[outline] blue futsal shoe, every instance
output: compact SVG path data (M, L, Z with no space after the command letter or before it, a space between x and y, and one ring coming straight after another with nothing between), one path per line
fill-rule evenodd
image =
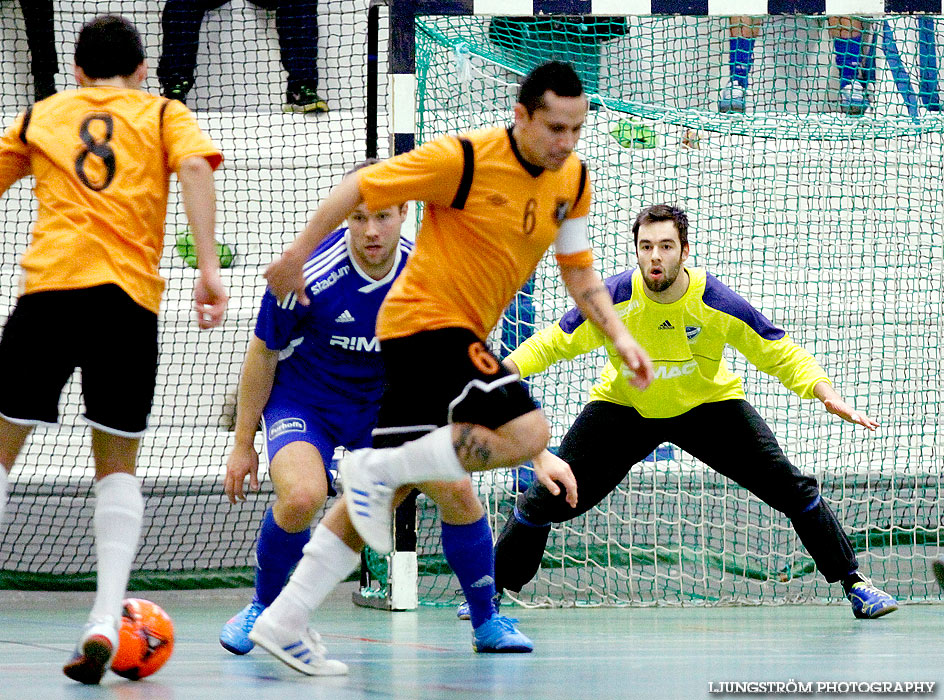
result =
M856 618L865 619L874 619L898 610L898 602L890 595L872 585L868 579L852 584L847 596L852 605L853 612Z
M471 613L469 604L467 601L463 601L457 608L456 614L458 619L463 620L471 620ZM502 596L502 592L498 592L493 596L492 600L494 607L496 613L499 612L501 603Z
M219 639L223 648L236 655L244 655L250 652L255 646L254 642L249 639L249 633L252 629L259 615L265 610L265 606L254 601L244 608L227 622L222 628Z
M869 101L865 86L858 82L852 82L841 88L839 95L839 100L840 110L847 115L856 116L861 116L869 109Z
M533 651L533 642L516 628L514 624L517 620L496 614L487 621L473 630L473 649L479 653L526 653Z
M718 103L718 111L721 113L745 113L747 89L743 86L733 81L731 81L722 89Z

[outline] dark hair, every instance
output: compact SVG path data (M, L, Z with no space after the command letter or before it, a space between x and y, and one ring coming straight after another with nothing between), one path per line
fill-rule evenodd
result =
M634 246L638 246L638 233L640 226L663 221L673 221L679 237L681 247L688 245L688 236L689 222L686 212L679 207L663 204L659 204L644 208L637 216L632 227L634 239Z
M536 110L545 107L544 95L548 90L561 97L578 97L583 95L583 85L580 78L570 64L558 61L550 61L542 64L530 71L520 84L517 101L524 106L529 116L533 115Z
M377 163L381 162L381 160L377 158L368 158L354 166L345 173L345 177L346 177L362 169ZM398 206L401 208L407 204L407 202L403 202Z
M82 28L77 39L74 59L76 65L91 79L103 79L132 75L145 58L144 50L139 32L130 21L119 15L101 15L86 23Z
M369 158L354 166L345 173L345 177L346 177L359 170L380 162L380 159L376 158Z

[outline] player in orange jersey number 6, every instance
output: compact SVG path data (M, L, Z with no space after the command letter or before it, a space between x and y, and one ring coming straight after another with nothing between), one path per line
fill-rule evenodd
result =
M302 266L313 248L363 200L371 210L408 199L425 201L426 208L415 251L380 308L377 328L387 381L372 449L355 451L340 463L345 498L321 522L336 535L336 547L308 551L281 595L260 617L249 637L295 669L313 673L299 657L301 648L314 643L313 658L323 651L315 635L305 633L308 616L330 590L354 568L364 542L382 554L392 550L392 509L414 483L440 506L443 550L470 603L474 649L479 652L528 652L533 643L493 608L494 566L491 533L468 472L515 466L541 452L549 441L549 424L517 377L505 369L483 344L504 310L553 243L563 282L581 310L610 338L634 385L643 390L654 377L650 359L620 321L592 261L587 221L592 195L587 169L574 152L589 107L579 78L569 64L553 62L536 67L521 84L512 125L441 137L411 151L361 170L341 182L317 210L300 236L265 273L270 289L280 298L307 304ZM567 470L549 477L568 485L573 479Z

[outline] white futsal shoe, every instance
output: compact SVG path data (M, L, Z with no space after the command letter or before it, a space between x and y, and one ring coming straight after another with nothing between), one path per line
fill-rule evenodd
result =
M339 464L339 471L349 518L357 531L371 549L382 555L390 553L393 549L393 500L396 488L400 484L393 484L383 468L383 461L391 450L361 449L348 454Z
M256 621L248 636L251 641L295 670L310 676L323 676L344 675L348 673L348 667L343 662L325 657L327 650L318 633L309 628L298 634L279 629L270 623L268 614L264 611Z
M73 655L63 667L63 672L70 678L81 683L91 685L98 684L108 669L112 658L118 647L118 626L113 616L105 616L97 619L92 619L85 625Z

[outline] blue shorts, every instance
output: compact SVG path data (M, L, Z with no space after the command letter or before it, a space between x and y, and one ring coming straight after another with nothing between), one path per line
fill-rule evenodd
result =
M338 445L352 451L371 446L371 434L376 422L376 409L370 411L359 405L341 406L333 405L329 408L306 406L280 400L270 401L263 411L263 424L267 457L270 462L282 447L293 442L300 441L312 444L319 452L325 467L329 495L334 496L336 492L333 485L336 473L332 466L333 455Z

